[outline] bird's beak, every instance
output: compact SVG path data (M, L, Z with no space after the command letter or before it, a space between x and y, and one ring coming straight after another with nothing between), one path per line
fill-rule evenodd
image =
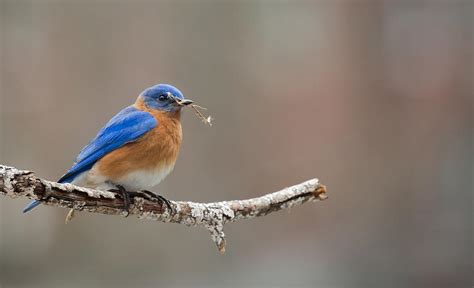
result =
M170 97L174 100L174 104L178 106L186 106L192 104L193 102L192 100L186 99L181 100L175 97L170 93L168 93L169 97Z
M185 106L189 105L193 103L193 101L188 99L185 99L181 101L180 100L180 104Z

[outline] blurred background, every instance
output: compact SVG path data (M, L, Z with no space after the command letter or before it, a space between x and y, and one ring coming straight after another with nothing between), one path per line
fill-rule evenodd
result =
M42 207L25 216L20 212L29 200L0 198L0 287L472 287L473 205L473 57L474 7L472 1L149 1L0 1L0 88L0 163L34 171L38 176L55 181L69 168L77 153L118 110L132 103L142 90L156 83L170 83L180 88L187 97L208 108L216 123L212 128L205 126L188 110L183 117L184 142L175 170L156 190L173 200L214 201L255 197L317 176L329 187L329 200L227 226L228 248L224 257L219 255L206 230L134 219L82 213L69 225L64 225L65 209Z

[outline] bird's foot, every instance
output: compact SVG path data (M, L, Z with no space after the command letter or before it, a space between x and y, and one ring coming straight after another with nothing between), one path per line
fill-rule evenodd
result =
M128 214L124 217L128 217L130 212L129 210L130 208L131 203L130 196L130 192L127 191L124 187L120 185L116 185L117 188L115 189L110 189L109 191L118 193L121 195L124 202L124 206L123 208L127 213Z
M160 202L161 204L165 204L169 210L173 213L174 211L171 204L171 201L160 195L159 195L147 190L141 190L138 192L131 192L133 196L137 196L146 198L148 200L156 202Z

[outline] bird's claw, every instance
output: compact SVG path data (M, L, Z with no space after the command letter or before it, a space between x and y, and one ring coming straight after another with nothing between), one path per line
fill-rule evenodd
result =
M130 197L136 197L136 196L145 198L148 200L155 202L159 202L162 204L164 203L172 214L174 211L170 201L164 197L147 190L142 190L138 192L134 192L126 191L126 190L123 186L119 185L117 185L117 189L111 189L108 191L119 193L122 197L124 201L124 209L127 213L128 214L124 217L128 217L130 213L129 211L132 201Z
M118 193L121 195L124 202L124 206L123 208L127 213L125 217L128 217L130 213L129 208L130 210L131 201L130 196L130 192L127 191L123 186L119 185L117 185L117 189L110 189L109 191L113 192Z
M141 197L145 196L144 198L148 199L148 200L156 202L160 202L162 204L164 203L171 212L173 213L174 211L171 204L171 201L160 195L159 195L147 190L140 190L137 194L136 196L141 196Z

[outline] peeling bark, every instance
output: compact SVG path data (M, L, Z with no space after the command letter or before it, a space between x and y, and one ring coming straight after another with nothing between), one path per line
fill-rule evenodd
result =
M137 192L135 196L131 197L132 204L129 211L129 215L135 215L139 218L165 222L184 224L188 226L204 226L211 234L211 238L216 244L220 252L224 254L226 242L223 228L226 223L263 216L273 212L294 207L309 201L319 201L327 198L325 186L320 184L318 179L312 179L307 181L264 196L245 200L236 200L208 203L185 202L179 201L170 201L172 209L168 208L165 203L158 200L149 200L144 193ZM46 205L104 214L128 216L127 212L123 210L124 202L119 193L84 188L68 184L61 184L41 179L35 176L33 172L21 170L11 167L0 165L0 194L14 198L23 197L39 200Z

